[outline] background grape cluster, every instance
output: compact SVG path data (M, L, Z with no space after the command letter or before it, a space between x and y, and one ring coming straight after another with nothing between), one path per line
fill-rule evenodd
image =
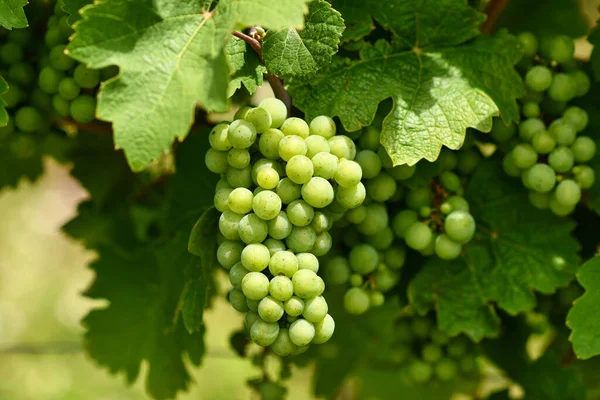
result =
M503 161L504 170L508 175L521 178L524 186L530 190L529 198L532 205L541 209L550 209L555 215L564 216L570 214L582 198L582 191L591 188L595 180L594 170L586 164L596 155L596 145L593 139L587 136L577 135L588 126L588 115L582 108L568 104L574 99L585 95L590 89L590 79L574 59L574 40L565 36L547 37L539 43L537 38L531 33L526 32L518 36L525 50L525 55L520 65L528 95L521 102L521 113L523 118L518 127L514 125L507 126L498 120L494 125L491 135L507 153Z

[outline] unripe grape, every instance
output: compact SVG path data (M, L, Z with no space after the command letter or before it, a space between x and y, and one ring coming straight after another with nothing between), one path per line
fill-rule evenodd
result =
M336 132L336 126L333 120L326 116L318 116L311 121L310 126L310 135L318 135L328 139L332 138Z

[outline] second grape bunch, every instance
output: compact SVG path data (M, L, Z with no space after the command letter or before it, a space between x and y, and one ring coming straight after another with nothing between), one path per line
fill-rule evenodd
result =
M245 313L245 326L255 344L271 348L275 354L283 356L305 352L310 344L324 344L332 335L336 327L323 294L325 283L319 275L319 256L326 255L332 246L332 239L329 233L334 221L341 219L347 210L361 206L366 194L360 165L353 161L357 151L352 140L345 135L336 135L336 126L331 118L324 116L315 117L309 124L300 118L287 118L288 110L279 99L270 98L262 101L258 107L245 107L238 111L233 122L217 124L209 135L210 147L204 160L210 171L221 175L214 197L215 207L222 213L219 222L220 237L217 258L220 264L228 270L232 288L228 300L237 311Z

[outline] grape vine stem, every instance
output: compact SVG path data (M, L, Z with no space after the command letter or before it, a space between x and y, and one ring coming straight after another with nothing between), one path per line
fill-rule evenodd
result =
M487 18L481 26L481 33L491 34L495 29L500 17L511 0L493 0L487 5L486 10Z
M266 77L276 97L283 101L287 108L288 112L288 117L290 116L292 104L291 98L289 94L285 89L282 81L279 77L275 75L270 73L266 73ZM251 46L258 56L262 64L264 64L264 60L262 56L262 46L260 41L242 32L238 31L234 31L233 35L243 40Z

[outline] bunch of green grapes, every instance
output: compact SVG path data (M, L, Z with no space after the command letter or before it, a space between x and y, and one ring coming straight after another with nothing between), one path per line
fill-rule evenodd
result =
M524 186L530 190L529 198L532 205L540 209L550 209L555 215L564 216L570 214L582 198L582 191L592 187L595 180L594 170L586 164L596 155L596 144L592 138L580 134L588 124L588 115L584 110L576 106L569 106L569 101L586 94L590 88L590 79L584 71L580 70L573 58L574 48L573 40L569 37L561 36L542 41L538 51L538 42L535 36L529 33L523 33L519 37L525 50L525 57L521 64L524 68L524 79L528 93L521 103L521 113L523 118L517 129L515 125L506 126L500 121L495 122L491 135L507 153L503 161L504 170L509 176L521 178Z
M331 118L320 116L308 123L298 118L286 118L288 110L279 99L270 98L262 101L258 107L241 109L233 122L217 124L209 135L210 147L204 160L210 171L221 175L214 198L215 207L221 212L219 227L222 237L217 253L218 262L228 270L232 289L229 295L230 302L237 311L246 313L245 326L256 344L270 347L274 353L282 356L304 352L310 343L322 344L332 336L335 326L333 318L328 314L328 305L322 294L325 288L324 280L318 275L319 261L317 257L327 254L332 246L332 238L329 232L335 220L342 218L346 210L361 206L366 194L360 166L353 160L356 154L355 144L348 137L336 134L336 127Z
M429 384L435 382L446 382L458 379L478 379L481 374L481 370L478 361L478 350L475 344L464 335L451 338L436 328L434 321L426 317L404 317L397 320L395 329L394 340L390 349L386 348L385 353L374 354L376 361L384 363L388 366L394 366L400 370L402 379L411 384Z
M460 256L462 245L473 238L475 227L474 219L469 213L469 203L461 196L463 191L461 179L457 173L467 175L474 171L482 156L473 146L471 135L459 154L448 150L442 152L439 160L424 167L424 177L416 175L417 167L404 165L394 167L389 156L379 142L380 128L371 125L356 136L358 151L355 160L361 167L366 189L366 198L363 205L348 211L338 223L334 239L339 236L342 247L331 253L325 263L325 278L329 285L348 285L344 300L345 310L352 314L361 314L384 303L385 293L391 290L400 279L400 271L406 260L406 245L427 255L435 254L444 259L452 259Z

